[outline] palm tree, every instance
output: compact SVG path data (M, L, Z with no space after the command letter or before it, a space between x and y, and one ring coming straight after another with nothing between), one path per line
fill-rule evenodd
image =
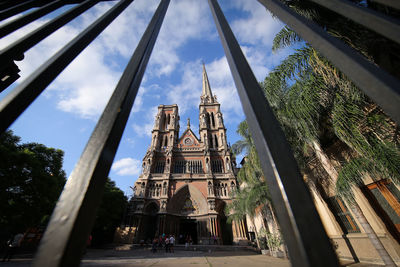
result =
M266 212L271 212L275 229L277 229L277 223L270 204L270 198L267 185L262 172L258 155L255 148L254 142L249 131L248 125L245 120L238 125L237 133L243 138L232 145L232 150L236 155L245 152L246 154L245 161L237 176L239 181L243 186L235 191L235 197L232 203L227 206L227 213L230 213L229 220L240 220L247 215L248 215L255 231L257 245L260 249L258 233L254 220L256 208L261 205L265 206L265 209L271 209Z
M261 205L263 205L266 201L270 201L268 194L268 190L266 185L263 181L259 181L253 184L248 184L240 189L237 189L235 193L235 197L231 203L227 205L226 209L226 213L229 214L228 220L230 221L234 220L239 221L246 217L248 215L254 229L256 240L257 246L260 250L260 245L257 228L255 223L254 218L256 214L256 208Z
M346 144L362 158L367 159L376 173L387 174L397 182L399 174L399 157L398 149L385 140L385 135L393 130L393 123L348 80L313 49L307 45L284 60L265 80L262 84L267 98L283 128L286 135L294 150L301 167L304 163L307 148L312 150L314 154L333 182L341 183L338 189L352 192L351 185L356 184L361 179L353 180L355 176L345 176L340 176L321 146L319 140L327 131ZM394 264L365 218L356 202L350 202L356 216L384 261L388 265ZM274 41L274 50L299 40L298 36L288 28L284 28ZM338 192L338 194L351 195L351 193ZM371 173L369 169L362 174ZM347 179L337 179L343 177ZM342 185L347 183L347 187Z
M400 64L400 58L398 55L400 50L400 46L392 41L354 22L350 19L339 15L310 1L294 0L280 0L300 15L305 17L313 21L324 29L329 34L338 38L362 54L371 61L378 65L396 77L400 78L399 66ZM398 10L382 5L378 4L373 1L352 0L353 3L379 12L397 18L400 14ZM277 38L274 42L274 46L290 45L294 41L298 41L300 38L293 31L286 27L281 32L277 34Z

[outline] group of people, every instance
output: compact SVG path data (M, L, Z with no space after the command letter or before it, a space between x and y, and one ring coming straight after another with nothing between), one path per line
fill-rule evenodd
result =
M168 236L164 234L158 237L156 237L154 238L152 244L152 251L154 254L157 250L158 247L160 249L165 248L166 253L171 252L169 253L174 253L174 249L175 239L174 235L170 235Z

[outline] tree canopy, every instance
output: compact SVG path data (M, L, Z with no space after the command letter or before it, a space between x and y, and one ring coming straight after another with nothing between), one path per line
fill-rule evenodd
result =
M107 179L101 204L97 213L96 219L93 227L92 232L93 239L92 244L95 246L97 246L112 242L114 235L116 227L120 225L128 202L126 197L123 192L116 186L115 182L108 178Z
M5 234L24 231L29 227L38 227L46 224L58 198L66 181L66 174L62 168L64 152L58 149L50 148L38 143L29 143L21 144L19 137L14 135L12 131L7 131L0 136L0 230Z

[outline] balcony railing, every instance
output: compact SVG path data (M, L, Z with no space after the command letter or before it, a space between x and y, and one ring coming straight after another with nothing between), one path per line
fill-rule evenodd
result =
M78 266L99 205L103 188L149 59L169 4L170 0L161 0L151 20L113 93L61 195L34 261L34 266ZM226 19L216 0L208 0L248 123L260 157L263 171L268 183L279 222L286 241L293 266L340 266L325 232L308 190L301 176L290 148L278 123ZM309 20L299 15L277 0L258 0L263 5L327 58L385 111L395 122L400 123L400 84L398 80L374 64ZM5 0L0 3L0 21L19 13L24 15L0 27L0 35L4 36L67 4L75 3L75 6L0 51L0 92L19 78L18 69L14 61L22 60L26 51L67 23L101 1L97 0L76 1L60 0ZM5 97L0 103L0 132L4 132L65 68L82 51L134 0L121 0L66 45ZM399 44L400 40L400 30L399 21L345 0L310 0ZM395 0L373 0L378 3L399 9L399 2ZM33 7L38 7L33 12L24 12Z

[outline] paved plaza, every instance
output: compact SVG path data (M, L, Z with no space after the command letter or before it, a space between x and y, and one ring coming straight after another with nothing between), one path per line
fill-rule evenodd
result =
M198 267L215 267L219 266L240 267L256 267L260 266L277 267L287 267L291 266L289 260L276 258L259 254L249 250L225 251L216 251L211 248L209 251L199 251L192 248L189 250L178 249L173 253L167 253L163 250L153 253L147 248L138 248L130 250L100 249L90 249L84 257L80 266L118 266L141 267L183 267L187 266ZM13 267L31 266L32 260L32 255L17 255L9 262L0 262L0 266L15 266ZM374 267L379 265L361 264L355 264L350 262L341 266L360 267Z

